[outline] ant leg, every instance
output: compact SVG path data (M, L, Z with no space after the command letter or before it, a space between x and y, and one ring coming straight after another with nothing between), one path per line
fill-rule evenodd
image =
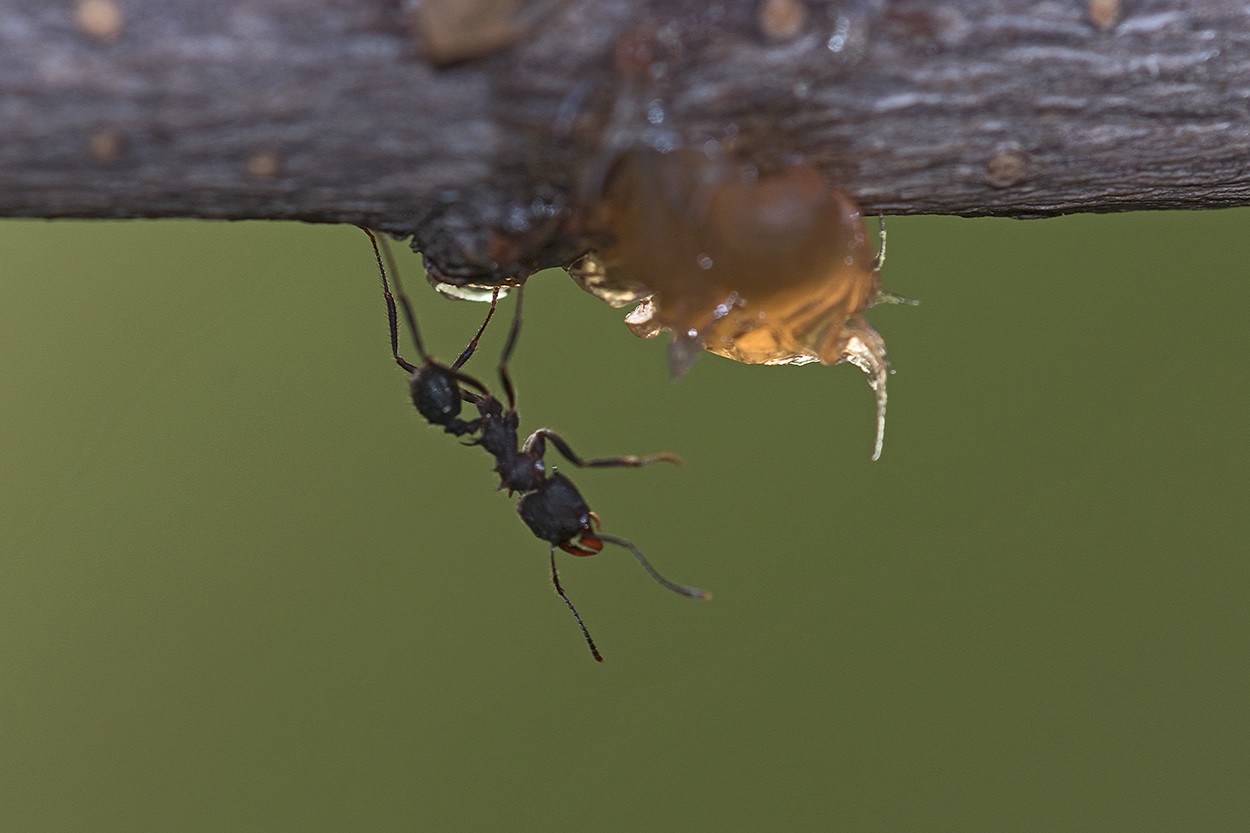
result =
M602 663L604 659L600 653L580 615L560 584L554 555L555 547L553 546L550 551L551 575L555 589L572 613L584 636L595 661Z
M545 444L548 439L566 459L576 466L584 468L607 467L638 467L657 462L667 462L680 465L682 461L679 456L666 452L644 456L626 455L585 460L575 453L563 438L546 428L533 432L523 445L523 453L532 453L541 458L545 453Z
M507 365L518 338L521 324L522 305L524 285L522 284L517 290L516 305L513 322L503 350L498 368L499 374L509 406L509 410L516 411L516 394L515 389L507 369Z
M440 367L460 382L476 389L481 395L462 391L463 398L475 404L481 401L480 397L489 396L489 391L481 382L453 368L445 368L426 352L417 325L414 311L410 301L402 286L391 250L385 238L378 239L368 228L358 226L370 238L381 273L385 297L388 308L388 321L390 325L392 352L397 364L410 373L414 373L419 369L398 354L398 341L395 298L397 296L417 349L426 365ZM383 261L384 256L395 282L395 296L391 294Z
M610 535L600 534L597 537L604 541L611 543L629 550L644 569L655 581L668 589L685 596L698 600L707 600L711 598L711 593L701 589L674 583L662 576L650 563L633 543L625 539Z
M387 305L387 313L390 337L390 343L393 357L397 364L407 372L412 373L416 371L416 367L401 356L398 352L398 334L397 313L395 299L391 293L382 256L379 250L378 241L373 232L362 226L358 226L370 239L380 272L384 293L384 298ZM392 273L396 275L397 287L398 277L392 262ZM391 260L389 248L387 248L387 260ZM418 337L417 342L420 351L420 342Z
M451 365L451 369L457 370L463 366L476 351L479 341L496 310L500 292L499 288L495 288L492 293L490 307L484 320L474 336L461 354Z
M423 361L427 363L433 363L432 359L425 349L416 321L415 314L411 303L402 286L395 261L390 247L385 237L380 242L385 257L394 278L396 293L409 327L416 348Z

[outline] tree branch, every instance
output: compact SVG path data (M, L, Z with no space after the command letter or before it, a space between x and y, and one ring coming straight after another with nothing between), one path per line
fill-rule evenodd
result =
M428 7L498 6L526 37L509 45L492 29L488 55L440 67L430 59L442 45L398 0L234 0L91 0L78 4L2 0L0 15L0 216L264 218L363 223L406 235L449 275L490 274L567 261L584 242L562 224L580 180L646 127L620 121L624 97L655 97L686 141L716 140L749 160L802 153L858 199L866 211L1031 217L1081 211L1214 207L1250 204L1250 6L1230 0L1088 0L808 1L775 4L697 0L533 0L522 8L547 14L534 25L502 0L424 0ZM644 88L622 76L612 50L630 37L653 44L658 57ZM789 18L767 19L764 6L800 11L797 31Z

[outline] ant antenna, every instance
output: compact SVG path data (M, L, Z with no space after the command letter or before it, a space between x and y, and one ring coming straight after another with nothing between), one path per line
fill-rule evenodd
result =
M585 638L594 659L598 662L603 663L604 659L598 649L580 615L560 584L554 554L555 549L553 545L550 550L551 572L552 580L556 590L574 616Z
M699 600L707 600L711 598L711 593L702 589L681 585L670 581L660 574L650 563L633 543L625 539L606 534L598 533L597 536L600 540L608 542L629 550L649 575L657 582L668 589L685 596Z

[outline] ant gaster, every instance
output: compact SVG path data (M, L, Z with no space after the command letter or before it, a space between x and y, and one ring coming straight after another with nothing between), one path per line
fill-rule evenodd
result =
M484 384L460 371L477 347L480 338L496 309L499 291L493 293L489 313L467 347L450 366L440 363L425 350L411 302L402 288L390 251L382 241L395 283L395 296L391 292L382 254L375 234L362 227L371 240L382 282L387 309L392 354L397 365L410 374L410 390L415 407L428 422L455 436L471 438L467 444L480 446L494 458L501 489L521 494L517 513L534 535L550 544L551 577L556 590L574 616L596 661L604 660L581 617L560 584L554 553L557 547L576 556L593 556L601 551L605 542L627 549L654 580L674 592L695 599L711 598L707 591L670 582L657 571L632 542L599 531L599 520L568 476L546 469L545 456L548 441L577 468L637 467L660 461L679 463L679 458L671 454L584 459L575 453L563 438L546 428L538 429L520 444L516 392L506 366L520 334L522 289L518 288L515 315L497 368L507 403L506 409ZM416 366L400 355L398 347L398 319L396 296L422 363ZM477 409L478 417L466 420L460 416L465 401Z

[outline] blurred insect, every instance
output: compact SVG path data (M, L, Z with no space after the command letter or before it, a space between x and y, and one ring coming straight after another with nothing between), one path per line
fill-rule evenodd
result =
M397 365L410 374L410 390L415 407L426 420L454 436L471 438L466 444L480 446L494 458L501 490L521 494L517 513L533 534L550 544L551 577L556 590L574 616L596 661L604 661L582 618L560 584L554 553L557 547L576 556L595 556L606 542L628 550L655 581L675 592L693 599L710 599L709 592L671 582L660 574L632 542L599 531L600 520L568 477L553 470L548 474L545 456L548 441L571 463L580 468L638 467L658 462L680 463L675 455L663 453L640 457L630 455L586 460L575 453L564 439L546 427L533 432L523 443L519 443L519 415L516 408L516 392L507 367L520 331L523 288L518 290L514 317L497 369L507 402L506 409L484 384L460 371L472 355L498 304L498 292L493 296L489 313L473 339L452 366L441 364L425 350L411 302L403 289L392 260L395 294L391 293L384 260L375 234L361 227L370 238L381 277L387 309L392 355ZM416 365L399 355L397 299L422 364ZM478 416L467 420L459 416L466 401L477 409Z

